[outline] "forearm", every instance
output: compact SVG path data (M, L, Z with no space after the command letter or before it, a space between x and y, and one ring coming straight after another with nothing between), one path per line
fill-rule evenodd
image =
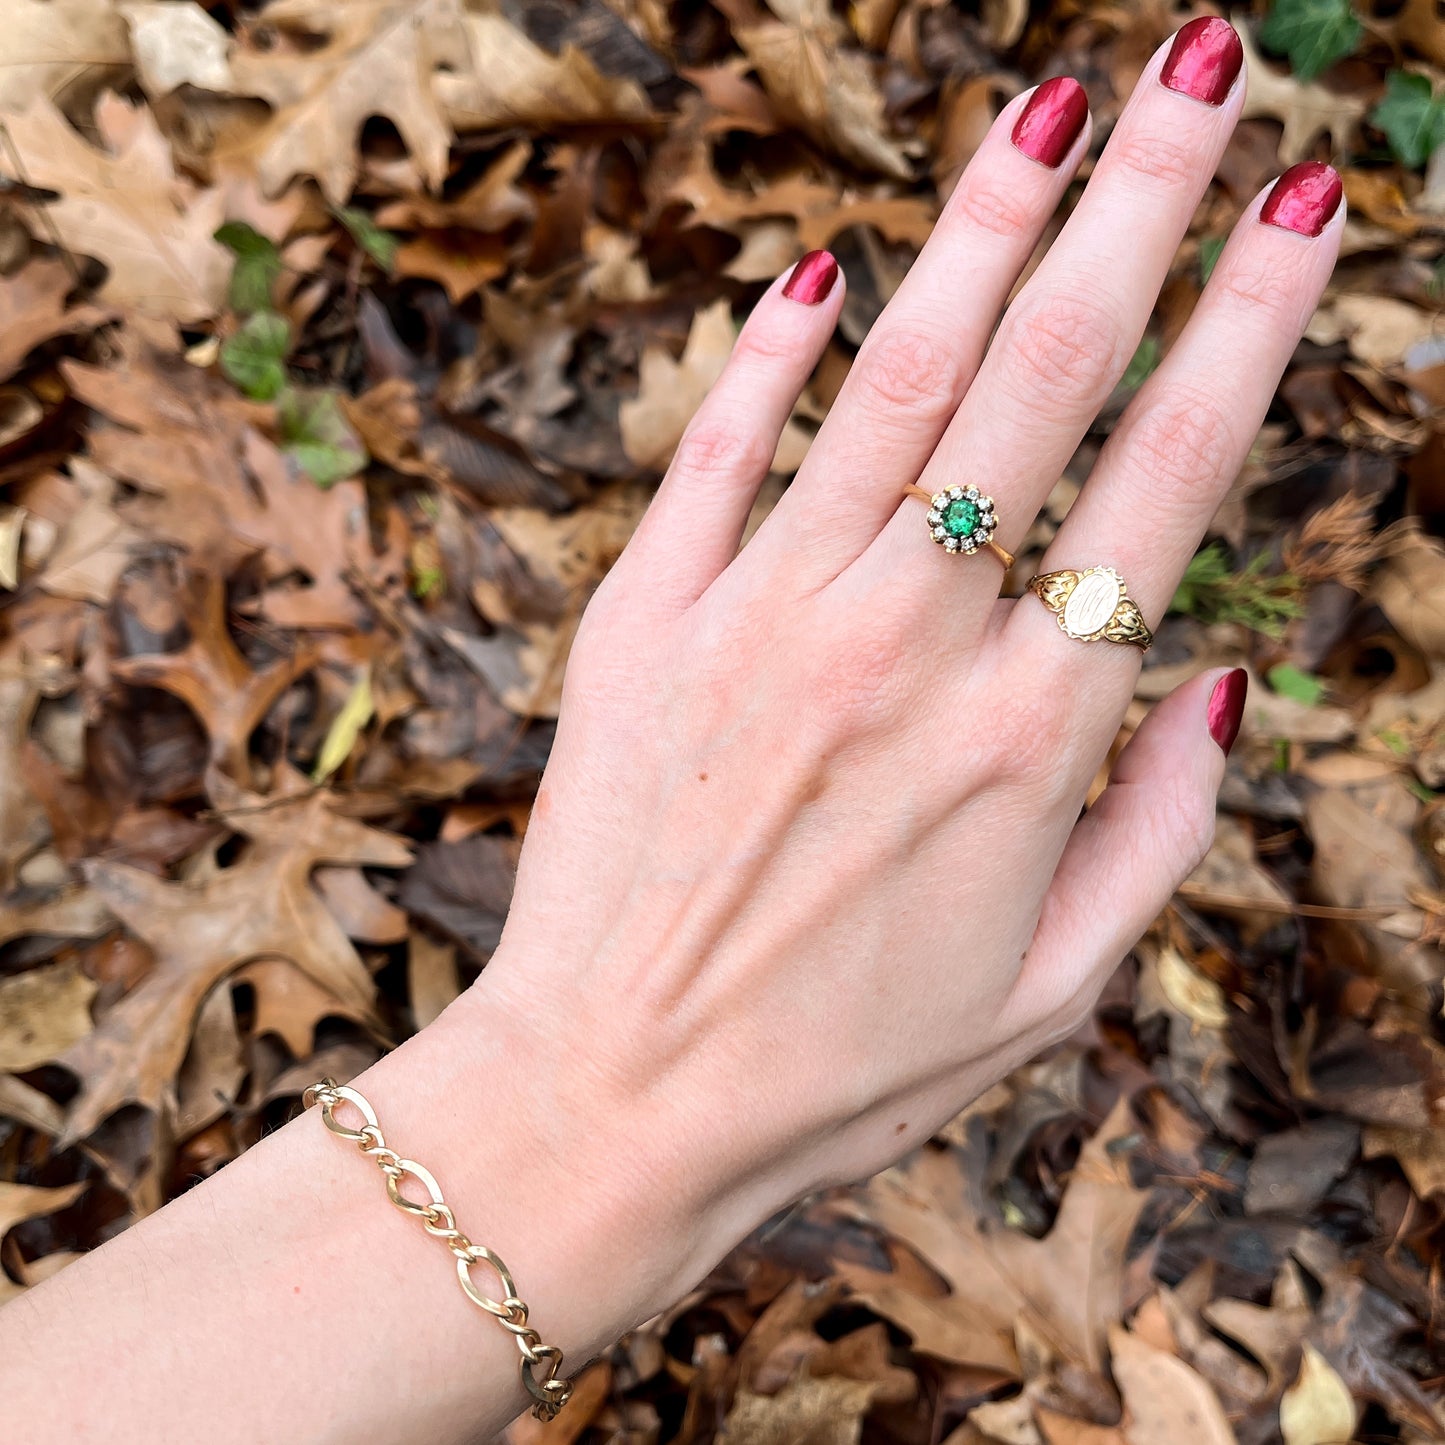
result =
M259 1441L464 1441L487 1438L529 1404L518 1375L519 1353L509 1333L464 1297L448 1250L389 1204L375 1163L327 1132L314 1108L163 1210L0 1312L0 1366L7 1418L19 1441ZM431 1027L353 1082L375 1105L390 1146L432 1169L467 1234L505 1259L542 1338L561 1347L570 1372L683 1289L723 1246L688 1228L697 1218L684 1183L653 1164L624 1114L566 1094L584 1086L574 1051L545 1047L490 997L484 979ZM494 1277L480 1264L474 1277L489 1292Z

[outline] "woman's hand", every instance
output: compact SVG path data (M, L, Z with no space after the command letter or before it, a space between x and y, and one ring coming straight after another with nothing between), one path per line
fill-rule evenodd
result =
M1109 788L1082 819L1079 810L1135 688L1140 653L1128 646L1071 641L1036 597L1000 603L1001 563L991 554L947 555L905 486L974 485L997 500L998 542L1014 549L1135 351L1172 258L1237 121L1245 94L1239 40L1221 19L1198 19L1153 57L1062 234L1010 304L1004 306L1085 151L1088 121L1080 88L1058 80L1008 105L959 183L928 245L867 339L795 482L744 551L737 544L783 426L840 313L844 282L827 256L810 257L756 306L725 372L689 428L650 513L588 612L570 664L557 745L539 794L504 943L482 979L483 993L537 1024L571 1058L573 1112L633 1118L642 1158L693 1206L714 1254L801 1192L882 1168L1016 1063L1076 1027L1107 976L1210 845L1217 789L1243 705L1243 673L1198 676L1158 706L1117 761ZM1343 222L1339 182L1326 166L1299 167L1247 207L1184 332L1129 406L1039 570L1112 565L1154 625L1254 439L1277 382L1330 274Z
M360 1080L396 1148L434 1168L464 1230L505 1257L542 1335L565 1350L567 1370L679 1295L747 1231L802 1192L884 1166L1025 1056L1074 1027L1109 972L1207 848L1225 755L1241 716L1242 673L1199 676L1157 707L1116 762L1109 787L1081 820L1080 806L1132 694L1140 658L1132 647L1070 640L1036 597L1000 603L997 558L942 551L906 486L974 485L997 499L998 543L1013 550L1136 348L1161 281L1242 107L1239 41L1221 20L1196 20L1151 61L1063 233L1006 311L1005 304L1087 145L1082 93L1054 81L1007 107L960 182L929 244L871 334L793 486L740 556L737 543L782 427L839 314L843 286L828 257L809 258L758 304L632 544L593 602L572 657L557 744L534 812L505 940L474 989ZM312 1112L0 1314L0 1374L23 1439L193 1440L454 1441L486 1438L524 1404L512 1340L463 1298L447 1254L384 1202L373 1165L335 1144ZM1247 208L1182 336L1131 404L1041 566L1117 568L1154 624L1255 436L1276 383L1330 272L1343 223L1333 171L1296 170Z

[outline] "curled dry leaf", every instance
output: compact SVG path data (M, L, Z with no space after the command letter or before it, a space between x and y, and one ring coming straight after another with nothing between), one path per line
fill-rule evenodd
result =
M1283 1445L1340 1445L1353 1439L1357 1415L1355 1404L1348 1388L1326 1359L1312 1345L1305 1343L1298 1377L1284 1393L1280 1403L1279 1418Z
M229 62L230 36L200 5L182 0L127 0L119 6L129 27L136 69L144 90L155 101L186 84L202 89L226 93L234 88Z

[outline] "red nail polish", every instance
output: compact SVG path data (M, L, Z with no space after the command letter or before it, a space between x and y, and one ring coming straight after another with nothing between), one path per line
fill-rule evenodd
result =
M834 257L826 251L816 250L807 254L797 263L782 292L785 297L805 305L816 305L826 298L833 286L838 273L838 266Z
M1160 81L1166 87L1214 106L1221 104L1227 96L1241 68L1243 53L1239 36L1227 22L1217 17L1201 17L1184 25L1176 35L1160 74Z
M1248 685L1248 674L1244 668L1235 668L1218 681L1211 692L1207 713L1207 724L1210 735L1227 756L1238 736Z
M1070 77L1058 77L1043 82L1036 90L1020 114L1012 130L1012 143L1022 153L1050 168L1057 168L1068 155L1082 130L1088 114L1087 98L1080 84Z
M1332 166L1317 162L1305 162L1293 166L1279 177L1265 201L1260 213L1261 222L1316 238L1337 211L1342 196L1342 183Z

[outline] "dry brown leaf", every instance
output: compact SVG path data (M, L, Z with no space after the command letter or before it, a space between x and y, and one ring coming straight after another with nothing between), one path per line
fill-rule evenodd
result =
M59 199L46 205L46 213L63 243L75 252L101 259L109 271L98 298L105 303L184 323L212 316L224 301L231 265L231 255L212 238L224 217L220 191L196 189L176 175L169 147L148 109L134 109L110 94L97 105L96 120L102 136L114 141L111 154L85 142L46 98L37 98L25 112L7 121L11 137L24 166L24 181L59 192ZM0 173L15 171L9 154L0 148Z
M222 93L233 91L234 83L228 60L231 41L228 33L201 6L188 0L123 0L118 7L128 23L135 64L142 87L154 101L185 84Z
M724 368L736 338L729 302L722 298L695 314L681 358L676 361L665 347L653 344L645 349L640 363L638 395L622 402L619 417L623 444L629 457L640 466L664 469L694 412Z
M90 1005L98 986L82 972L74 958L63 962L34 968L0 980L0 1069L25 1072L53 1059L87 1033L91 1027Z
M5 10L4 62L0 69L0 111L23 111L39 98L53 99L82 81L100 81L130 62L130 49L124 23L110 0L8 0Z
M964 1160L956 1154L925 1152L875 1180L857 1196L862 1215L914 1251L946 1278L953 1293L942 1299L923 1298L896 1284L892 1278L840 1262L839 1272L849 1279L857 1296L912 1335L918 1348L956 1362L1015 1372L1019 1367L1015 1335L1021 1320L1060 1357L1095 1371L1101 1366L1107 1329L1122 1318L1124 1249L1148 1194L1129 1185L1123 1164L1110 1156L1108 1145L1126 1129L1127 1105L1122 1104L1083 1149L1051 1231L1042 1241L982 1219L972 1204Z
M1246 58L1247 89L1242 118L1263 116L1281 121L1284 128L1279 147L1279 161L1287 166L1306 158L1320 134L1329 134L1333 154L1347 153L1367 106L1359 96L1333 90L1318 82L1302 82L1259 53L1249 26L1236 27Z
M248 781L250 773L249 744L250 736L286 688L315 665L316 653L304 643L262 668L254 670L235 644L228 629L225 585L219 576L208 574L190 579L186 620L191 632L189 643L178 652L140 655L116 660L112 667L113 675L129 684L159 688L181 699L196 713L209 739L211 761L240 783Z
M63 525L56 543L35 583L53 596L83 599L103 605L110 601L118 581L144 539L115 513L116 486L113 479L81 458L70 459L71 478L85 500Z
M464 17L470 59L467 65L437 76L433 86L449 121L459 132L498 129L519 125L542 131L562 126L637 121L647 118L652 110L644 90L631 78L603 74L582 50L567 44L557 56L540 48L500 13L472 9Z
M1439 322L1435 314L1393 297L1345 293L1336 296L1317 312L1306 332L1309 339L1322 346L1344 339L1354 355L1377 370L1386 371L1402 366L1410 348L1432 337Z
M109 1115L128 1102L171 1113L175 1105L175 1083L201 1003L217 983L249 960L273 958L287 959L348 1012L370 1018L374 986L359 957L311 885L311 872L321 863L397 868L409 862L412 850L400 840L336 813L327 791L270 799L254 798L213 777L228 823L251 841L239 861L198 885L176 884L119 864L92 861L87 870L92 887L134 934L150 945L156 959L152 971L98 1019L95 1030L66 1053L62 1060L82 1084L68 1118L65 1139L85 1138Z
M435 188L444 177L451 132L433 89L433 76L444 63L467 75L472 65L455 0L277 0L264 10L267 24L305 38L297 48L235 49L229 63L236 93L261 97L276 109L262 130L223 153L233 157L252 156L264 192L273 196L297 175L314 176L331 202L339 203L348 198L358 173L356 146L367 117L380 114L394 123L425 183Z
M1373 596L1400 633L1430 658L1445 660L1445 544L1419 530L1413 523L1391 531L1384 564L1374 578Z
M825 148L866 169L903 180L912 174L902 147L885 132L884 104L866 55L841 43L835 21L819 7L810 5L798 24L772 22L735 28L734 37L757 70L774 108L785 121L799 127Z
M1355 1404L1348 1388L1327 1360L1312 1345L1305 1343L1298 1379L1283 1393L1279 1413L1283 1445L1343 1445L1353 1439L1357 1415Z
M740 1389L718 1437L731 1445L859 1445L863 1417L871 1405L878 1388L874 1383L836 1376L820 1379L801 1377L773 1395L760 1395Z
M93 329L107 320L111 313L103 308L82 303L66 311L65 298L76 286L73 272L59 259L36 260L13 275L0 278L0 381L6 380L19 369L29 352L46 340L59 335Z
M1110 1365L1123 1397L1126 1410L1124 1436L1129 1445L1160 1445L1166 1441L1187 1442L1191 1445L1235 1445L1235 1435L1218 1400L1202 1377L1176 1356L1154 1348L1119 1327L1110 1333Z

